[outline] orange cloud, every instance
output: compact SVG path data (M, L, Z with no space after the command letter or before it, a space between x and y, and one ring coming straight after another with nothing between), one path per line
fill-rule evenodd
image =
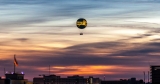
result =
M52 66L51 69L51 73L62 75L78 75L76 74L81 75L91 75L95 74L93 75L100 74L109 74L107 75L112 74L117 74L126 72L133 71L133 70L136 71L142 70L145 68L143 67L138 67L135 69L134 67L118 66L112 66L108 65L110 66L96 65L95 66L93 65L91 66L66 66L68 67L64 66ZM48 71L48 68L44 67L40 67L42 68L37 68L37 70L44 71ZM117 72L117 69L119 69L119 72Z

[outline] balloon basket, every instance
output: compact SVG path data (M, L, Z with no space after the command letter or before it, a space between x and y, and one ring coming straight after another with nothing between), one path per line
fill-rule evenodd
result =
M80 33L80 35L83 35L83 33Z

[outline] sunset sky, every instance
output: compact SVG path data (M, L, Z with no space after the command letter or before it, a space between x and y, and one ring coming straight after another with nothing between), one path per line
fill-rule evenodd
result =
M32 80L33 77L38 77L39 74L48 74L48 66L51 65L51 73L57 75L64 77L74 75L90 76L98 77L102 79L105 74L107 80L112 80L116 79L136 77L138 79L143 79L143 71L149 71L149 65L156 65L160 64L160 8L160 0L92 0L0 0L0 76L4 76L4 67L8 71L13 71L13 56L15 53L19 65L16 69L16 71L24 71L26 79ZM88 23L87 28L83 31L85 35L79 35L80 31L76 26L76 22L78 18L85 18Z

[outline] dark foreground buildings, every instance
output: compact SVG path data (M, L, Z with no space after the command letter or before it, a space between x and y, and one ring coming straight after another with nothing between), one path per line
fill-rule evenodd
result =
M44 74L42 78L37 77L33 78L33 84L101 84L101 82L99 78L94 78L90 76L91 77L85 78L82 76L77 75L71 76L66 77L68 78L62 78L59 76L54 75L50 75L46 76Z
M101 84L144 84L143 80L136 80L136 78L132 78L130 79L127 80L127 79L114 80L102 81L101 80Z
M160 84L160 66L156 66L158 65L154 66L156 65L150 67L151 71L151 78L152 84Z
M5 74L5 78L1 78L0 76L0 84L33 84L27 81L29 80L25 79L24 78L24 73L23 72L19 73L15 73L11 72L12 73L7 73Z
M33 80L33 84L144 84L144 81L142 80L136 80L136 78L126 79L115 80L111 80L103 81L98 78L94 78L91 76L87 78L85 78L82 76L77 75L71 76L66 77L68 78L62 78L59 76L54 75L50 75L46 76L44 74L43 77L39 78L40 77L35 77Z

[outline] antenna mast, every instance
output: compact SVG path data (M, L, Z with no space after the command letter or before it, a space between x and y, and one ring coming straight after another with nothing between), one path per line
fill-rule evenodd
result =
M145 70L144 72L144 84L145 82Z
M49 66L49 76L50 74L50 64Z
M150 74L148 70L148 82L149 84L150 75L149 77Z

